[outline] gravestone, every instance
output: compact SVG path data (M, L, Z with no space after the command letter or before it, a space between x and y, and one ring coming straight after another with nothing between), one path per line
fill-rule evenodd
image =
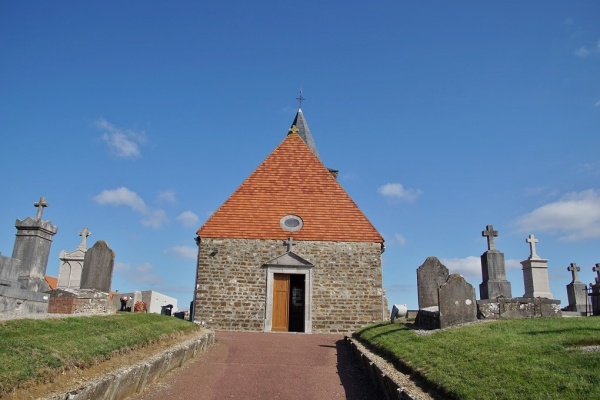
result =
M419 309L437 306L439 301L438 296L438 288L448 279L449 273L448 268L441 263L437 257L428 257L422 265L417 268L418 301Z
M77 248L77 249L71 252L61 251L59 258L61 262L59 269L59 273L57 287L60 288L65 288L69 287L74 288L79 288L80 286L81 277L85 256L87 249L86 241L87 237L91 235L91 232L85 227L79 234L82 238L81 242Z
M453 274L448 277L446 282L439 287L439 310L440 328L476 321L477 319L477 307L475 289L459 274Z
M58 228L49 221L42 220L43 209L49 205L43 196L34 205L38 210L35 218L28 217L24 220L16 220L15 226L17 230L12 256L13 259L20 260L19 280L22 289L37 292L45 292L49 290L49 286L45 279L52 238L57 232Z
M487 225L486 230L481 232L483 237L487 237L488 247L488 251L484 252L481 257L482 274L483 282L479 285L480 291L480 297L482 300L487 299L495 299L500 297L507 298L512 298L510 282L506 280L504 254L495 248L494 237L498 237L498 231L494 231L492 225Z
M113 250L110 249L105 241L100 240L96 242L92 248L88 249L85 255L80 288L83 289L93 289L105 292L110 292L115 255Z
M579 281L578 274L580 268L575 263L571 263L566 269L572 273L572 281L566 286L569 304L566 308L567 311L582 313L587 313L590 309L587 297L587 285Z
M596 316L600 315L600 263L597 263L592 269L597 275L595 278L595 282L591 284L592 292L591 290L591 295L592 313Z
M530 244L530 255L527 260L521 261L523 273L525 291L524 298L535 298L539 297L552 299L553 295L550 291L548 275L548 261L539 257L536 251L536 244L540 241L533 235L529 235L525 242Z

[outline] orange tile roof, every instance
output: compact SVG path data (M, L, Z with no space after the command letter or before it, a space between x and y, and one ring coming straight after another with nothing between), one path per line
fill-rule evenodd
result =
M45 276L44 278L49 285L50 289L54 290L57 287L58 279L57 277Z
M309 148L298 134L292 132L283 141L221 206L196 233L202 238L286 239L291 235L295 240L365 242L383 243L383 238L319 159ZM280 219L287 215L296 215L302 218L303 226L298 232L287 232L280 227Z

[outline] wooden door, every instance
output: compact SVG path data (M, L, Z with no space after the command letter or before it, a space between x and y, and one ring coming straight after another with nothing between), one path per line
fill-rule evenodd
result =
M273 304L272 327L272 331L287 332L289 325L289 309L290 287L290 274L274 274L273 281Z

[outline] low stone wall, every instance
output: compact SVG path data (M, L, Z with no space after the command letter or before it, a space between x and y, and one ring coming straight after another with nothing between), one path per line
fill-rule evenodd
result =
M209 331L203 336L180 344L149 359L132 366L125 367L106 376L88 383L84 386L72 391L46 398L41 400L86 400L109 399L124 399L142 391L148 385L163 377L173 370L180 367L185 363L207 350L215 341L215 335L213 331Z
M358 363L369 376L373 384L385 395L386 399L413 400L417 398L413 392L409 389L400 385L394 378L384 371L384 367L371 358L367 353L362 351L362 346L358 345L355 340L346 336L345 341L348 346L349 346L354 357Z
M49 298L48 313L69 314L77 314L81 313L92 314L105 314L114 310L109 303L109 293L107 293L91 289L83 289L63 288L50 291Z
M560 307L560 300L549 299L545 298L524 298L504 298L480 300L477 301L478 315L478 319L515 319L526 318L549 317L562 317L562 313Z

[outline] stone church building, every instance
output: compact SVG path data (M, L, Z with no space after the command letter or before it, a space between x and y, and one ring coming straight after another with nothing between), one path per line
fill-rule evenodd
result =
M384 239L336 180L337 171L327 169L320 159L311 133L300 108L286 137L205 223L197 232L198 255L197 276L194 304L194 320L216 330L300 332L311 333L349 332L365 325L385 319L387 315L387 303L383 292L381 255Z

